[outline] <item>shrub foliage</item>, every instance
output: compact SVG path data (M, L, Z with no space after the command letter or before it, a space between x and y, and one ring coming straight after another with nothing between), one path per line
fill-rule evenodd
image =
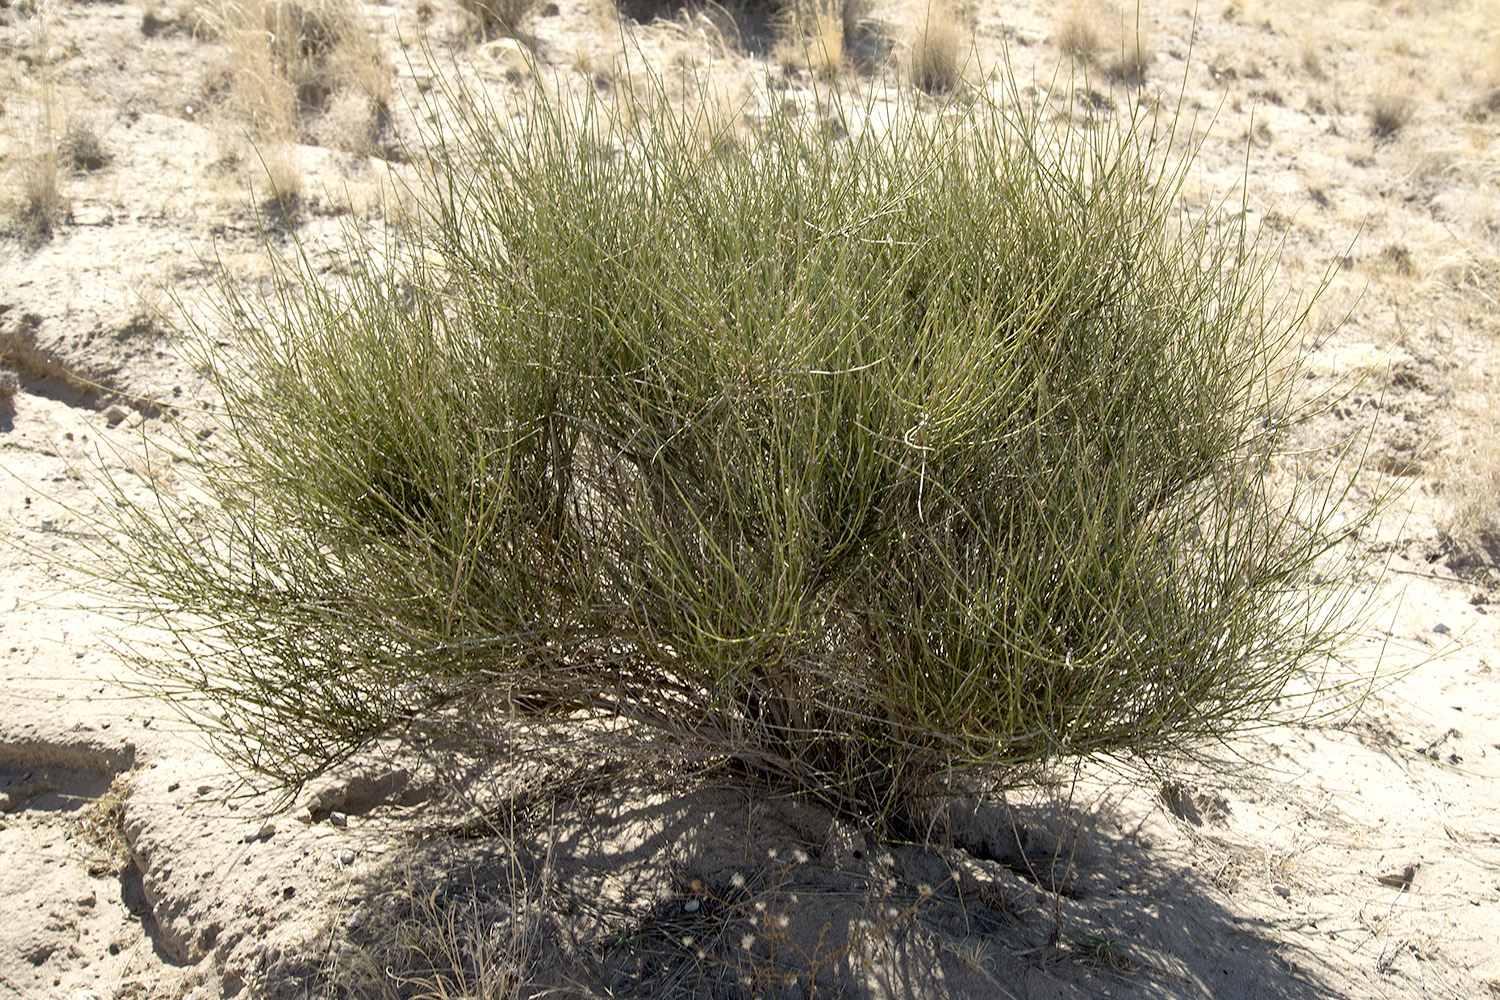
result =
M189 489L162 493L157 510L126 506L112 570L172 632L179 651L153 666L234 761L293 782L390 733L602 712L785 777L853 811L910 826L965 776L1015 778L1063 757L1186 749L1267 715L1296 672L1318 664L1339 637L1338 599L1314 567L1341 532L1331 480L1277 478L1277 443L1297 418L1287 364L1301 318L1266 306L1266 260L1239 222L1216 224L1180 212L1170 139L1129 123L1073 128L1009 95L937 113L914 106L848 106L848 133L807 117L758 117L747 138L660 110L535 101L504 125L478 105L435 151L427 214L400 245L358 249L353 274L330 289L294 258L269 298L224 290L233 344L204 358L223 398L223 432L188 451Z

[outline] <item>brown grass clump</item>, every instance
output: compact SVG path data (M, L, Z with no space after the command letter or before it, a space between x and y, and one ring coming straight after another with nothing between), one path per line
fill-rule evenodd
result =
M27 61L35 73L34 88L26 86L23 76L11 85L18 91L30 90L33 102L33 117L19 116L19 148L13 155L14 164L10 175L14 184L15 210L21 233L28 238L45 239L67 215L67 204L60 183L60 160L57 136L57 103L50 66L46 54L50 46L49 26L52 15L49 5L39 2L17 39L20 47L32 53Z
M62 141L62 151L75 170L90 172L101 169L109 162L110 156L104 147L101 133L94 121L85 117L74 117L70 120Z
M483 33L488 34L498 29L507 34L515 35L529 18L537 5L537 0L459 0L461 7L476 18Z
M23 229L33 236L44 237L50 235L57 224L67 216L67 203L60 186L57 149L50 139L41 139L38 148L23 160L19 168L21 202L20 219Z
M931 94L947 92L953 89L961 79L961 28L957 12L949 0L926 0L925 4L915 9L910 45L909 68L914 85L921 91Z
M859 29L863 5L855 0L812 0L790 6L785 12L781 41L777 49L777 59L789 69L807 69L825 78L833 78L844 68L847 43L852 41Z
M124 829L124 801L128 798L130 774L118 774L104 794L81 809L72 823L70 832L77 847L84 856L90 874L96 877L118 876L135 862Z
M1054 38L1062 52L1077 62L1088 64L1093 63L1102 47L1102 38L1092 11L1086 4L1079 2L1067 7L1059 17Z
M1119 46L1108 67L1109 75L1132 85L1140 85L1144 80L1146 70L1154 60L1155 54L1140 22L1140 14L1138 8L1133 19L1128 16L1122 16Z
M1475 413L1474 428L1463 443L1461 457L1450 464L1452 475L1448 478L1447 491L1450 497L1445 533L1461 546L1470 549L1486 547L1500 548L1500 404L1490 401L1485 412Z
M1387 138L1395 135L1408 123L1415 111L1415 100L1410 91L1388 83L1380 86L1372 100L1370 109L1372 133L1378 138Z
M286 143L273 143L258 149L258 159L261 169L262 186L253 192L264 209L287 220L301 207L303 199L303 176L294 146Z
M230 102L238 116L250 123L256 142L294 141L306 134L308 124L326 111L336 96L349 93L361 96L371 119L388 103L391 91L390 68L360 11L348 0L226 0L209 15L210 27L229 47L228 79L231 87Z
M436 884L408 873L402 884L379 905L357 910L328 933L348 938L347 945L328 950L335 959L323 974L339 995L388 1000L417 996L439 1000L504 998L532 995L528 990L543 940L543 922L551 901L547 885L551 873L545 864L537 874L524 871L513 852L498 892L456 878Z
M1128 14L1111 4L1090 3L1080 0L1066 8L1057 21L1054 38L1062 52L1076 62L1088 66L1100 66L1110 77L1134 84L1142 82L1146 69L1154 60L1154 53L1140 25L1140 10ZM1118 43L1114 48L1105 40L1110 34L1109 25L1118 25Z

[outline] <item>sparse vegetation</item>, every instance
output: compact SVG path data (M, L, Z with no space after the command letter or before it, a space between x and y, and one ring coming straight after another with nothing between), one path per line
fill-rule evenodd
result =
M1491 401L1488 406L1473 415L1473 428L1459 443L1461 458L1453 461L1445 492L1449 498L1445 534L1464 549L1500 549L1500 407Z
M21 221L23 230L33 236L44 237L50 235L56 225L64 219L67 213L67 202L61 189L56 144L48 138L39 138L37 147L19 166L21 197Z
M949 0L923 0L915 9L909 44L909 71L914 85L924 93L939 94L952 90L961 80L962 56L962 32L957 11Z
M499 29L510 35L516 34L531 16L538 4L538 0L460 0L460 5L478 21L481 31L487 33Z
M1132 15L1122 15L1121 20L1120 40L1117 52L1113 53L1108 69L1111 76L1136 87L1144 83L1146 70L1156 58L1141 20L1141 13L1138 6Z
M1096 23L1094 8L1083 2L1076 2L1065 8L1056 25L1055 34L1057 44L1064 54L1081 64L1091 64L1097 57L1102 45L1102 39Z
M1387 138L1395 135L1408 123L1415 111L1415 100L1409 90L1394 84L1380 86L1371 102L1370 112L1372 133L1378 138Z
M222 396L229 456L185 439L184 490L143 508L123 501L96 563L169 629L172 655L141 663L236 763L296 782L389 732L483 734L500 720L589 713L621 718L786 779L846 811L917 833L933 800L975 783L1020 781L1061 757L1187 748L1268 714L1289 680L1339 640L1338 569L1313 566L1339 535L1337 478L1273 484L1271 455L1299 413L1282 360L1300 328L1263 301L1263 264L1242 233L1173 221L1178 172L1163 165L1160 130L1054 126L1042 109L1021 117L982 96L962 117L902 108L887 129L839 140L810 118L770 117L752 144L727 155L705 122L675 116L660 91L627 123L599 102L559 108L539 92L507 128L472 106L432 148L439 183L409 245L364 252L348 283L325 291L295 258L279 261L278 295L223 290L233 355L209 349L200 362Z
M785 10L779 53L782 63L798 68L805 67L825 78L835 77L844 67L846 47L853 41L859 28L861 4L855 0L840 3L835 0L813 0L808 3L793 4Z
M499 1000L520 995L538 952L545 910L545 877L527 880L521 871L512 869L507 899L495 898L495 888L458 884L418 884L412 876L387 905L361 912L354 946L329 950L334 959L323 971L335 995L396 1000L416 996L438 1000ZM330 928L330 936L345 937L343 928Z
M17 211L21 232L31 239L45 239L67 215L68 205L61 186L60 171L60 153L57 134L59 116L51 68L45 56L49 48L49 33L52 14L49 5L38 3L32 11L22 36L25 47L31 54L33 113L29 126L22 125L23 145L11 166L11 174L19 196Z
M1060 49L1074 61L1089 66L1101 65L1109 76L1132 85L1140 85L1144 80L1145 71L1154 59L1154 53L1147 41L1140 19L1139 7L1131 14L1124 13L1115 5L1080 0L1067 8L1056 23L1055 40ZM1117 30L1118 36L1113 44L1105 39L1115 36ZM1101 23L1109 26L1107 31L1101 27Z
M75 169L82 171L93 171L101 169L109 162L109 156L103 145L102 137L96 124L87 117L75 116L70 119L62 144L65 155Z
M311 121L325 112L336 96L352 93L364 102L366 118L373 119L390 100L390 69L360 11L348 0L225 0L205 17L212 31L229 46L230 64L226 71L233 108L250 126L258 144L300 140Z
M135 863L124 829L124 803L129 794L130 774L120 774L115 777L106 793L83 807L70 824L70 832L78 849L85 858L90 874L99 877L108 875L117 876Z

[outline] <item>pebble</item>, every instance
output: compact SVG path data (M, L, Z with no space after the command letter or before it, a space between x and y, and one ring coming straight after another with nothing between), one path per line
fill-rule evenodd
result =
M244 833L242 837L243 842L250 843L271 838L276 833L276 824L272 821L268 821L248 828Z
M1451 629L1445 624L1440 622L1433 626L1432 631L1438 634L1445 635L1451 634Z
M364 924L366 918L363 911L356 911L346 920L345 925L348 930L356 930Z
M337 827L346 827L348 823L348 818L345 813L334 811L329 814L328 820L331 825Z
M699 900L695 899L687 900L683 905L683 911L686 913L696 913L700 908L701 904Z
M1279 896L1284 899L1290 898L1291 892L1291 888L1284 884L1276 883L1272 885L1273 891Z
M341 867L351 865L355 859L355 852L351 849L346 848L338 850L335 856L337 862Z

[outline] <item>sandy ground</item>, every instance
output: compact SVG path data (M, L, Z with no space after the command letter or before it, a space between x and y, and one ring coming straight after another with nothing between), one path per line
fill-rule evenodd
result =
M44 10L0 4L0 165L13 192L50 85L57 122L88 120L100 136L109 161L62 176L69 212L46 240L14 227L0 239L0 338L19 390L0 414L0 526L16 545L0 546L0 997L321 996L403 989L392 941L433 952L441 941L494 957L490 987L452 995L533 995L504 978L518 965L562 995L848 997L1500 997L1500 654L1491 602L1500 585L1495 552L1453 530L1459 511L1500 511L1479 474L1497 462L1492 397L1500 373L1500 5L1481 3L1267 3L1145 4L1141 18L1152 59L1143 91L1167 96L1208 128L1186 196L1243 208L1283 241L1281 287L1304 297L1332 274L1314 315L1324 339L1311 358L1317 388L1349 391L1308 433L1314 441L1369 429L1371 475L1403 485L1399 511L1366 539L1367 588L1378 613L1348 655L1385 678L1327 729L1267 729L1229 748L1238 767L1130 777L1091 768L1003 804L954 804L949 851L874 842L846 823L713 770L647 774L610 746L551 762L520 746L488 760L387 747L285 802L253 797L161 704L129 694L96 593L78 570L99 468L138 498L171 469L143 459L169 415L211 428L196 374L173 348L160 313L197 304L220 277L252 283L265 274L246 184L264 185L221 96L225 46L193 27L191 9L66 2ZM292 226L332 274L340 224L382 225L380 192L392 165L322 121L292 150L306 194ZM811 99L807 72L781 67L754 17L731 44L717 20L642 5L624 23L652 59L699 66L730 94L748 94L769 70L788 103ZM503 87L520 85L510 44L475 46L456 10L398 0L364 8L396 67L396 107L413 107L434 71L406 55L424 38L442 64ZM965 15L979 79L1007 53L1021 79L1052 80L1063 34L1052 4L979 1ZM543 69L618 87L618 24L597 5L563 2L540 11L529 40ZM1382 136L1371 111L1383 99L1406 118ZM1124 88L1097 81L1107 106Z

